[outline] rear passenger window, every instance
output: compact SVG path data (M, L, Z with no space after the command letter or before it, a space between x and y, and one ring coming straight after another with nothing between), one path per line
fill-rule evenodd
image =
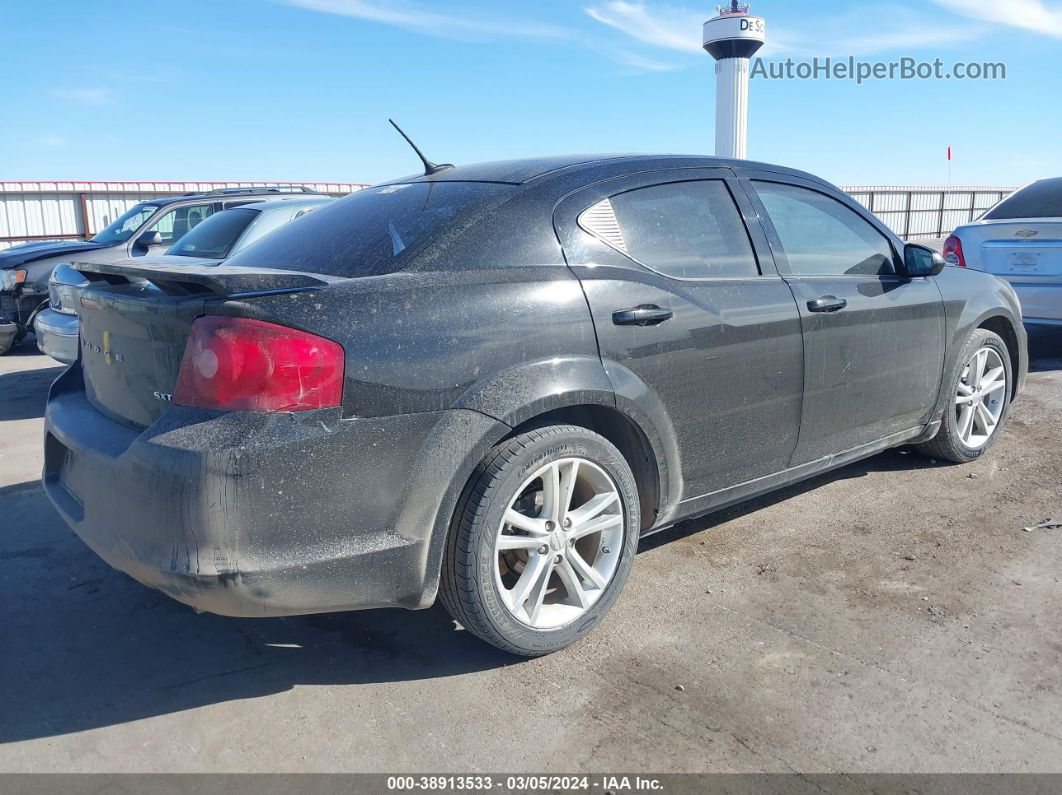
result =
M819 192L793 185L756 181L755 187L779 236L792 273L799 275L886 275L895 273L892 248L887 238L862 217L844 204Z
M609 245L649 268L670 277L684 279L759 275L756 260L743 222L726 185L719 179L670 183L631 190L601 201L582 213L579 218L580 226Z

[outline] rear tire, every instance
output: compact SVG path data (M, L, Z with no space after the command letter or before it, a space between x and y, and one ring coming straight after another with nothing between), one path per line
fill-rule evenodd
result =
M981 457L994 443L1006 421L1009 411L1013 380L1010 356L1005 342L999 335L985 329L977 329L970 334L959 355L959 366L946 388L947 402L938 433L930 440L911 447L927 457L961 463L968 463ZM1003 385L991 389L1001 381Z
M440 598L453 618L477 637L509 653L530 657L551 653L572 644L596 626L612 606L627 578L637 549L640 513L635 479L623 455L605 438L579 426L557 425L527 431L497 444L476 469L457 507L444 556Z

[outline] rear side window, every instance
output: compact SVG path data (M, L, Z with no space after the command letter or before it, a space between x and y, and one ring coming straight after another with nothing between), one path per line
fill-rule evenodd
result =
M579 219L580 226L606 243L647 267L669 277L683 279L759 275L757 263L743 222L726 185L720 179L669 183L631 190L605 199L582 213Z
M780 238L792 273L799 275L886 275L895 273L892 248L887 238L865 219L844 204L817 191L787 184L756 182L755 187Z
M343 277L379 275L396 271L429 246L440 245L516 192L518 186L473 182L418 182L368 188L324 205L307 215L296 219L237 253L228 260L228 264L296 270Z
M1048 218L1062 218L1062 178L1040 180L1016 191L983 216L987 219Z

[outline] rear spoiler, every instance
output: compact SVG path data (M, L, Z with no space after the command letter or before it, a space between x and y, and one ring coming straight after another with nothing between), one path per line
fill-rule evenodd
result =
M294 291L321 288L341 278L277 269L219 265L197 265L179 266L145 263L113 263L75 262L71 266L83 275L91 286L117 285L146 280L165 293L173 295L197 295L214 294L224 296L234 296L282 291Z

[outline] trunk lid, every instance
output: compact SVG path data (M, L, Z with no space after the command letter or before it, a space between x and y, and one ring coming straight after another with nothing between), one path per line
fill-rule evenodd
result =
M1032 282L1051 282L1062 281L1062 222L1030 220L1013 222L986 222L966 227L959 235L970 266L1013 280L1028 280Z
M190 328L195 319L230 298L246 298L274 292L321 288L334 279L297 272L218 265L215 261L176 257L157 257L110 263L78 263L73 266L89 281L81 291L77 310L80 322L82 367L88 401L106 416L142 428L155 422L165 411L171 401Z

